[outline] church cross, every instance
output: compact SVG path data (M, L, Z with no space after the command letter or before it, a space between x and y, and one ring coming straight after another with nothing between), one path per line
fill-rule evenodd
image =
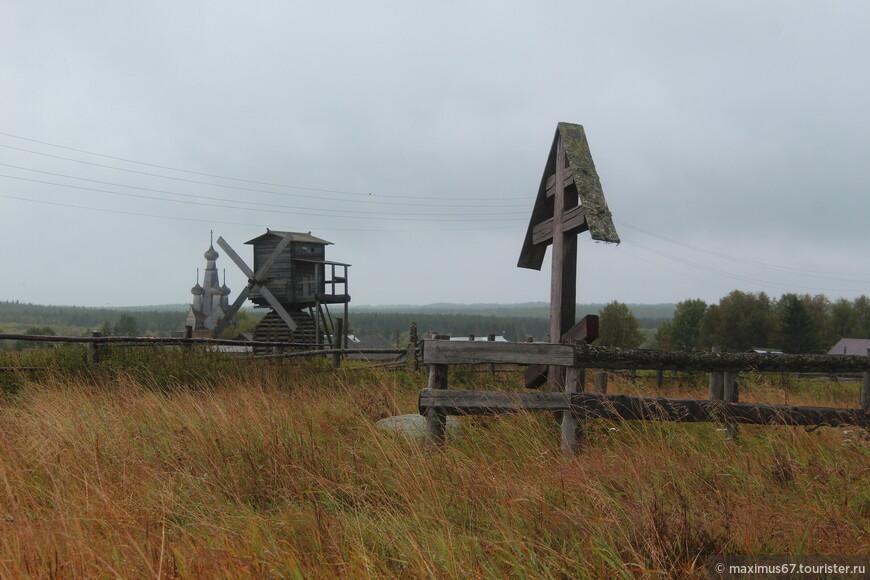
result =
M547 246L552 245L550 313L550 343L556 343L575 335L571 331L575 324L578 245L577 234L589 230L594 240L618 243L619 239L612 221L582 126L568 123L559 123L556 132L527 231L518 266L524 268L541 269ZM564 381L564 368L549 371L549 385L551 390L561 390L560 386Z

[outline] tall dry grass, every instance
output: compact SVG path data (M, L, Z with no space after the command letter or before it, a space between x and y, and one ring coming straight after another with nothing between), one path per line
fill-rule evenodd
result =
M413 411L424 376L361 370L332 371L317 365L255 365L199 378L192 372L172 383L169 360L151 376L145 364L130 372L56 373L23 383L0 404L0 577L296 578L494 578L704 577L706 558L719 553L870 555L870 447L865 433L854 430L743 426L737 442L727 441L715 425L589 422L584 453L566 460L558 450L558 429L549 415L464 418L462 437L439 450L428 450L400 436L374 429L376 419ZM786 383L776 377L743 385L744 399L854 405L855 388ZM654 382L613 379L611 392L654 394ZM703 396L703 379L669 386L664 395ZM513 388L484 375L460 374L456 378L478 388Z

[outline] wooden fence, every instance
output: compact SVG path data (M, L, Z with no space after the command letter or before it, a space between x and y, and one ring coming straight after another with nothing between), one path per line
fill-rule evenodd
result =
M77 343L86 345L88 362L93 363L99 362L101 346L108 345L139 346L185 346L190 347L194 345L252 347L257 346L270 347L275 350L274 354L257 356L290 358L297 357L331 357L334 365L340 367L342 359L350 355L390 354L396 356L396 360L404 356L410 356L417 365L416 358L418 354L418 346L415 342L405 349L393 348L354 348L335 349L325 345L319 349L308 343L235 340L204 338L136 337L112 336L101 336L97 335L81 337L8 334L0 334L0 340L51 343ZM40 370L35 367L0 367L0 371L7 370ZM290 352L282 352L288 348L298 349Z
M440 340L425 340L423 348L423 363L429 365L429 383L419 397L419 412L427 418L427 440L429 444L444 443L446 415L491 414L529 410L561 411L562 415L562 448L566 451L576 451L583 435L583 421L594 418L691 422L723 422L734 433L734 424L831 425L851 424L870 427L870 357L835 355L777 355L746 353L671 352L598 347L582 343L572 345L513 343L456 343ZM736 372L795 372L862 373L863 379L860 408L848 409L770 405L738 402ZM584 368L612 370L629 369L703 371L711 373L711 395L709 400L686 400L583 393ZM449 391L448 386L448 365L505 363L567 367L568 371L563 392L537 392Z

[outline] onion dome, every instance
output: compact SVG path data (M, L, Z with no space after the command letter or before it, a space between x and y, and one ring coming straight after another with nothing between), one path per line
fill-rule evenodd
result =
M204 256L206 260L212 261L216 260L219 256L219 254L213 247L213 245L210 245L209 249L204 253Z
M225 296L228 296L231 292L231 290L227 287L225 283L224 284L221 288L221 294Z
M198 283L196 283L196 285L191 289L191 293L194 295L198 295L200 296L204 294L204 290L202 286Z

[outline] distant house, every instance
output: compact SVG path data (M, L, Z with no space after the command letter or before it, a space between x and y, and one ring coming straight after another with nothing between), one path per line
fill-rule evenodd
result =
M867 356L870 345L870 339L842 338L829 350L827 354L835 355L846 355Z
M473 335L471 336L464 336L450 337L451 341L488 341L488 336L479 336ZM506 338L502 335L496 335L494 339L495 342L508 342Z
M783 350L765 347L752 347L746 351L747 353L764 354L783 354Z

